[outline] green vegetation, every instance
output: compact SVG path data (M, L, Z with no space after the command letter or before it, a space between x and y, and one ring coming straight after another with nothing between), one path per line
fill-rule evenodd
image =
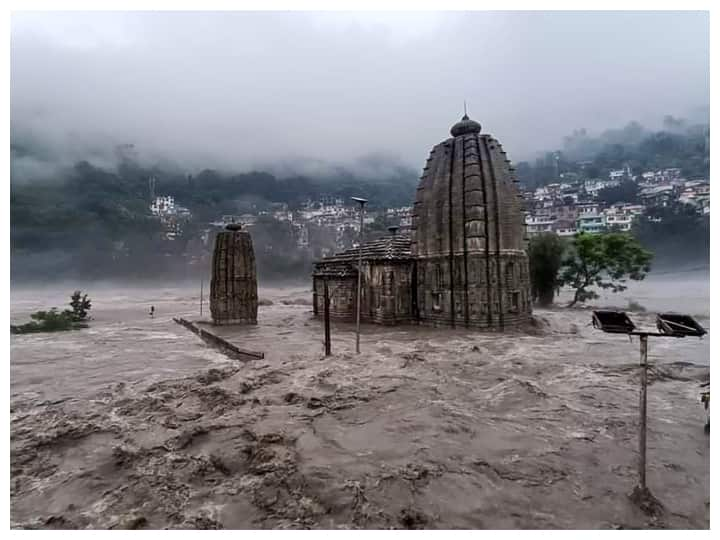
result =
M636 182L629 179L625 179L617 186L609 187L602 189L598 192L598 201L603 202L608 205L612 205L621 202L634 204L638 202L638 193L639 189Z
M80 291L76 291L72 294L70 305L73 309L60 312L55 307L47 311L39 311L31 314L32 321L21 325L11 325L10 330L12 334L20 334L74 330L87 327L88 312L91 307L91 302L87 295L83 295Z
M84 161L58 172L53 179L11 178L11 263L13 276L94 279L114 277L137 279L171 275L182 278L189 269L184 256L198 241L200 231L223 215L239 215L272 209L274 203L285 203L290 209L299 208L304 200L328 196L346 199L351 195L364 197L379 205L407 205L412 199L418 175L415 170L385 163L371 170L377 171L377 176L364 177L339 169L320 177L298 176L279 178L264 172L233 173L206 169L191 178L171 165L160 167L145 167L126 159L115 169L105 169ZM265 250L259 239L255 241L258 269L265 276L287 277L307 274L315 253L300 253L296 245L288 246L289 226L265 216L252 231L272 248ZM183 226L183 233L172 243L163 238L161 222L150 215L150 177L156 177L155 193L174 196L178 204L187 207L192 214L192 220ZM16 145L12 150L11 159L17 159L19 151ZM25 147L22 156L32 155L32 148Z
M625 233L615 233L593 234L582 233L575 236L566 256L560 276L560 282L571 287L575 290L574 298L568 307L574 306L578 302L599 297L592 287L598 287L618 292L626 289L625 283L627 279L642 280L650 269L652 253L646 250L632 235Z
M607 130L596 136L592 136L584 129L575 130L572 134L564 138L563 149L547 153L532 164L528 162L518 162L516 170L519 180L529 189L559 181L560 174L569 179L574 177L591 178L607 178L610 171L628 165L634 175L651 170L678 167L685 178L709 178L709 128L708 124L690 125L685 121L668 116L664 118L662 130L655 132L646 129L636 122L630 122L624 128Z
M71 301L69 305L72 307L72 311L66 311L72 318L76 322L81 322L87 319L89 310L91 309L91 301L86 294L83 295L81 291L77 290L71 295Z
M172 163L146 167L125 156L116 166L99 166L83 161L64 169L57 169L52 178L35 178L27 171L51 168L52 152L36 141L26 140L13 132L11 144L11 279L124 279L197 278L207 274L209 245L204 245L199 236L209 223L225 215L257 214L286 203L290 209L299 208L304 200L327 196L347 199L354 195L369 199L369 209L412 205L419 172L381 158L372 158L361 164L364 174L341 168L328 168L323 176L294 175L281 178L260 170L242 173L206 169L191 176ZM633 122L621 129L609 130L595 137L580 129L565 139L562 151L549 152L534 163L517 163L517 176L526 188L562 181L606 178L609 171L629 165L634 175L659 168L680 167L685 178L709 177L708 125L691 126L683 120L667 117L662 130L654 133ZM634 225L633 236L655 253L654 266L707 263L709 259L709 216L698 216L695 210L676 207L657 209ZM336 247L335 231L308 224L309 250L298 248L290 226L265 214L252 229L259 275L264 278L308 277L312 261ZM182 233L172 242L165 239L161 222L150 214L150 177L156 178L155 193L174 196L177 203L190 209L193 218L182 226ZM637 185L626 180L622 185L601 190L598 198L606 203L636 201ZM380 217L373 223L366 223L365 236L369 240L387 234L387 226L398 221ZM355 234L346 230L345 244L351 243ZM40 168L20 166L25 162L44 165Z
M562 240L554 233L544 233L531 238L528 249L530 271L531 291L533 301L542 306L548 306L552 304L556 292L561 284L558 276L562 263L562 258L564 247Z

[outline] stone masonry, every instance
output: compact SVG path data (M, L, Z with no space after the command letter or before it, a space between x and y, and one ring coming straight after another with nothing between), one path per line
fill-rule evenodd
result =
M210 307L213 323L218 325L233 324L257 324L258 299L255 258L251 236L237 224L231 224L216 236L213 256L212 273L210 289Z
M364 257L362 270L361 319L382 324L395 324L404 322L497 330L516 327L528 321L531 315L531 303L528 258L526 253L523 208L515 174L499 142L488 134L481 134L481 125L465 116L450 129L452 137L435 146L431 151L417 189L411 237L391 236L363 246ZM314 263L314 312L322 313L322 280L332 280L331 316L336 319L352 320L356 305L357 247Z

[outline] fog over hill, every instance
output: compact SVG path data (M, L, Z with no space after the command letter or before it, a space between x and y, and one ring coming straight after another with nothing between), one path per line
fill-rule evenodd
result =
M190 171L208 167L235 171L268 170L280 175L321 175L342 165L363 176L384 176L398 166L420 170L430 147L447 136L450 125L462 114L463 101L467 99L470 114L503 143L513 161L533 159L536 152L561 146L563 137L581 127L594 133L635 120L649 129L657 129L667 113L693 122L706 121L709 98L709 16L699 12L598 12L334 13L201 12L69 13L13 13L11 27L11 136L15 147L13 181L53 176L56 165L71 165L84 158L101 167L116 163L115 146L131 143L144 164L171 163ZM22 156L22 147L32 144L34 154Z

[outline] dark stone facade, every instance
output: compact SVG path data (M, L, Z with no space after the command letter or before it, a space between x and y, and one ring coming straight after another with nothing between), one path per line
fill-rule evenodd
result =
M238 225L227 225L228 229L217 234L215 241L210 289L210 307L213 324L257 324L257 313L258 305L256 267L253 246L251 236Z
M452 137L435 146L431 152L418 185L411 237L389 237L363 247L370 255L363 262L363 281L360 319L386 324L415 321L421 323L478 328L501 329L517 326L527 321L531 314L531 304L528 259L525 249L524 221L521 197L517 188L514 170L497 140L480 132L481 126L466 116L451 128ZM357 248L316 263L314 275L315 313L321 313L322 280L333 276L331 315L338 319L353 320L355 311ZM385 251L393 256L382 256Z
M412 286L414 259L410 250L410 239L404 236L391 236L363 244L361 320L368 322L391 325L415 321L416 311L413 301ZM327 280L330 297L330 314L333 319L351 322L356 318L357 271L358 249L354 247L335 256L326 258L316 263L313 278L313 306L315 314L322 313L324 302L324 281Z

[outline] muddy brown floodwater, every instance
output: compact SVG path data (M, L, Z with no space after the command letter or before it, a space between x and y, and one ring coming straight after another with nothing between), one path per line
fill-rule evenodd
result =
M197 291L169 287L157 290L106 288L91 291L94 319L89 329L55 334L11 336L11 519L13 528L709 528L709 439L703 429L705 414L699 399L699 384L709 378L709 339L650 339L648 486L665 508L650 516L627 498L637 481L638 375L639 342L593 330L588 310L535 310L536 323L523 332L494 334L412 327L390 328L363 326L362 353L355 356L353 326L333 325L333 357L323 357L321 322L312 318L308 288L261 289L260 296L273 302L260 308L258 327L212 329L243 348L265 351L265 360L233 362L171 319L176 316L199 321ZM68 290L57 288L12 291L12 321L24 320L31 311L64 303ZM709 329L706 304L693 313ZM651 327L653 315L633 314L633 319ZM155 319L146 313L155 305Z

